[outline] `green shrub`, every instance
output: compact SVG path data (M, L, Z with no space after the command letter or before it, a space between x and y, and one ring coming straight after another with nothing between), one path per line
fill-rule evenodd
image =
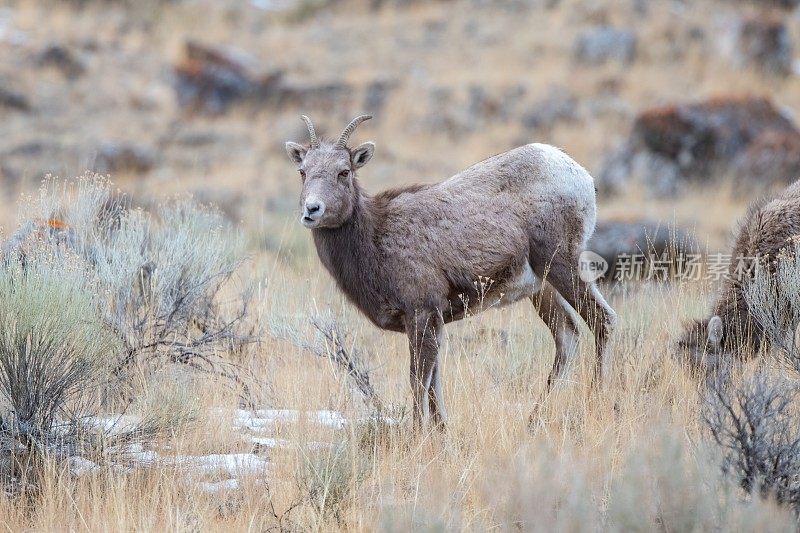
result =
M4 243L0 275L0 455L14 457L4 475L32 480L47 458L61 459L80 454L101 462L114 453L124 452L132 441L152 438L184 423L192 408L181 396L137 399L142 381L151 381L166 364L178 364L231 378L241 388L243 372L226 355L254 338L241 333L248 309L246 293L228 285L241 262L242 241L213 209L199 206L185 198L162 203L154 214L131 208L129 200L114 191L107 179L89 175L73 181L46 179L38 195L25 201L20 212L21 229ZM112 428L114 417L98 420L97 416L118 404L119 399L147 406L147 414L136 423ZM220 304L222 293L231 304L226 308Z
M237 379L237 373L222 356L255 338L242 332L249 302L247 291L230 294L228 309L220 309L220 295L228 286L242 261L243 239L227 225L220 213L210 208L197 205L187 198L174 199L158 205L154 213L132 208L127 198L114 192L110 183L99 176L88 175L74 181L46 180L38 195L25 203L20 219L24 221L57 221L59 229L45 228L44 236L27 222L27 234L13 237L16 248L7 252L30 253L29 248L70 261L81 260L86 266L86 281L104 296L98 300L102 319L121 341L123 347L113 357L111 374L122 376L134 367L145 365L152 371L168 363L178 363ZM29 246L27 240L41 240L38 246Z
M5 451L13 454L15 458L11 474L21 476L20 465L33 465L45 454L68 455L77 448L76 436L83 419L96 411L98 394L107 377L109 355L119 350L121 344L105 326L99 314L98 295L87 288L85 271L81 266L42 257L23 264L16 260L8 261L0 271L0 393L2 400L0 424Z

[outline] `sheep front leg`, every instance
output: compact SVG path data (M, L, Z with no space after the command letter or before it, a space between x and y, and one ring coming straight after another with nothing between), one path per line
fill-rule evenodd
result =
M436 425L440 427L444 424L444 407L441 399L440 372L436 375L437 383L433 383L434 373L437 369L439 354L439 336L443 326L443 321L436 311L417 311L413 317L406 321L406 329L409 340L410 358L410 382L413 398L413 423L416 430L422 429L429 412L429 408L433 406Z

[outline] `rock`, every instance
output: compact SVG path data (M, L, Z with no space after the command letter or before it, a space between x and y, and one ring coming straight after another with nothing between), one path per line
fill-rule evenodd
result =
M735 169L734 178L737 190L747 192L766 192L784 187L800 177L800 135L777 132L766 132L754 140L747 149L736 160L734 164Z
M78 477L88 475L98 471L100 467L95 463L79 456L73 456L68 459L70 473L74 476Z
M157 158L153 150L142 146L110 143L105 143L98 148L93 171L103 174L107 174L121 172L130 172L140 174L146 173L155 166Z
M428 111L425 113L424 124L427 129L438 134L445 133L453 137L469 132L477 131L486 125L518 119L520 105L526 93L525 87L519 84L500 87L488 87L475 83L466 87L466 94L451 87L435 87L429 93Z
M0 86L0 107L22 111L29 111L31 107L27 98L22 94L1 85Z
M455 96L453 90L448 87L438 87L431 90L428 97L428 110L425 114L424 123L427 129L432 132L442 133L446 133L454 138L459 134L468 129L472 122L462 107L455 104Z
M649 0L632 0L632 9L634 14L640 19L644 18L648 16L650 12L650 5Z
M217 132L208 130L209 131L179 131L176 135L173 140L175 143L189 147L195 148L211 146L221 142L224 138Z
M770 5L775 7L787 9L791 9L795 8L800 5L800 0L751 0L751 2L762 8L765 5Z
M73 79L79 77L84 74L86 69L82 61L68 48L62 44L54 43L47 46L36 58L36 63L40 66L51 66L58 69L62 74L68 78Z
M600 26L587 31L578 36L575 47L575 56L578 61L589 64L601 64L612 60L627 64L635 60L637 41L636 35L632 30L615 28L607 26Z
M490 90L481 85L473 84L468 87L468 112L470 119L473 123L480 123L485 121L504 120L511 118L518 104L525 94L525 87L517 85L495 90Z
M719 98L700 103L659 107L642 112L636 119L628 140L607 159L598 177L598 189L606 193L614 193L636 181L655 195L673 194L679 192L687 182L707 180L716 175L730 172L737 158L763 133L772 132L788 136L800 136L793 122L779 111L767 99L746 97L742 98Z
M765 15L757 15L742 19L735 25L733 39L733 48L732 52L734 63L741 68L753 67L769 73L785 76L791 74L793 59L793 48L790 34L786 25L781 18Z
M22 176L20 171L13 166L4 162L0 164L0 182L8 194L16 192Z
M550 96L536 103L530 108L522 114L521 122L524 127L530 129L547 129L552 127L557 123L563 121L574 121L577 117L577 109L578 103L576 98L566 90L561 89L552 92Z
M35 157L41 157L48 152L56 152L60 150L61 146L55 142L36 140L24 142L9 149L5 155L12 156Z
M372 114L379 114L383 109L391 91L398 85L392 81L379 80L371 83L367 86L365 95L363 108Z
M319 85L309 84L276 84L269 88L262 88L259 92L258 96L260 100L265 100L278 107L291 106L301 108L317 108L328 109L343 105L353 94L352 87L341 83L328 83Z
M238 490L241 484L238 479L232 478L216 482L199 482L196 486L200 491L213 494L221 492Z
M11 144L7 149L0 152L0 172L3 178L2 184L8 193L15 195L24 189L33 185L48 174L66 174L75 170L69 167L75 162L82 161L81 167L86 168L84 153L74 145L67 144L51 135L46 138L35 138L36 133L32 131L31 136L17 144Z
M625 279L639 279L672 277L678 270L679 265L684 263L687 255L695 252L698 248L695 242L689 238L688 233L651 220L631 220L612 219L598 222L587 248L601 256L609 266L603 279L619 279L623 273L632 274Z
M180 106L195 111L210 114L219 114L224 112L234 103L272 86L282 76L282 72L274 72L262 77L254 69L255 62L252 58L239 51L227 48L211 46L188 40L185 45L185 58L174 67L175 82L174 86Z
M275 107L295 106L300 107L328 108L342 105L353 93L352 87L341 83L311 84L288 83L284 79L284 71L261 68L253 58L237 50L207 45L189 40L185 46L185 58L174 67L174 87L179 105L192 112L215 115L227 112L232 105L245 102L269 104Z
M179 104L183 107L212 114L222 113L234 102L243 98L255 91L257 85L241 55L226 49L214 48L190 41L185 44L185 59L175 67L175 87Z
M0 256L4 262L14 257L25 264L26 258L32 251L40 249L44 245L52 251L76 250L77 236L74 230L62 220L55 218L44 220L35 220L24 223L16 232L3 242Z
M629 144L625 144L609 156L596 180L596 186L599 193L608 195L620 192L633 183L646 186L650 195L655 197L672 196L679 192L682 179L680 166L674 161L659 154L635 148Z
M640 114L634 126L634 135L640 138L648 149L680 161L683 167L702 171L709 159L726 159L735 155L757 136L766 131L797 132L793 122L764 98L718 98L695 104L662 107Z

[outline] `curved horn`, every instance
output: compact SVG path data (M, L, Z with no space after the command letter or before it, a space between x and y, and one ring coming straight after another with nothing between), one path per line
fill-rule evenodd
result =
M347 142L350 136L358 126L361 123L374 117L370 115L362 115L353 119L347 127L345 128L336 144L337 147L346 148Z
M305 115L301 115L301 119L305 122L306 126L307 126L310 137L311 143L311 148L319 148L319 142L316 135L314 127L309 117Z

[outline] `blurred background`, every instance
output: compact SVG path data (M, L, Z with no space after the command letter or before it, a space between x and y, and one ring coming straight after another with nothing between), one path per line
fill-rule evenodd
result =
M751 199L784 185L800 175L800 135L793 115L800 106L800 13L794 0L607 0L416 1L412 0L72 0L18 0L0 7L0 190L7 206L0 218L6 233L15 224L13 204L18 195L35 189L47 173L69 178L92 170L106 175L143 205L165 195L188 191L202 202L215 203L232 221L243 222L257 250L282 252L282 258L307 257L311 241L296 220L300 182L284 151L285 140L308 141L300 113L309 114L322 134L337 135L353 116L368 112L376 118L360 127L353 141L375 140L376 156L360 177L368 192L403 183L439 181L490 155L533 141L558 145L591 171L597 181L601 218L612 242L636 241L645 227L669 226L693 233L712 249L725 246L731 225Z

